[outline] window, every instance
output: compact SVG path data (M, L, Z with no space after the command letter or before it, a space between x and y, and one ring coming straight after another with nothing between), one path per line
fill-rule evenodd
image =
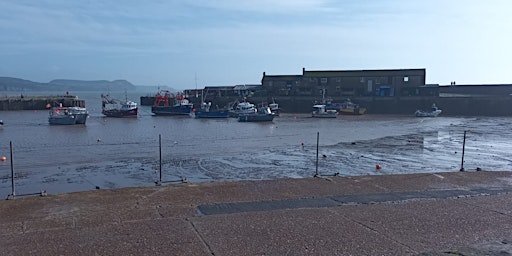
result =
M321 83L327 83L328 79L327 81L327 78L321 78Z
M336 91L341 91L341 86L336 86Z
M337 77L339 78L336 78L336 82L341 83L341 78Z
M403 80L404 82L408 82L409 81L409 77L408 76L404 76Z

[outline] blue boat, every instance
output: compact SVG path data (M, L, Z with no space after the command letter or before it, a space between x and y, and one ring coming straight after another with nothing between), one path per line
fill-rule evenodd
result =
M191 115L193 108L193 103L189 102L189 100L185 98L182 93L178 93L174 98L174 102L171 104L169 101L172 95L169 91L165 90L160 90L157 94L155 98L154 104L151 109L151 112L156 115Z
M198 112L197 109L194 113L196 118L228 118L230 113L229 110L211 110L211 102L207 103L203 102L201 105L201 108Z

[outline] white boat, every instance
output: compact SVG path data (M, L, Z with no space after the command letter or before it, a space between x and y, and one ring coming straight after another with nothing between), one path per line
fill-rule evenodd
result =
M317 104L313 106L312 117L319 118L336 118L337 116L337 112L336 110L332 110L326 109L326 105L324 104Z
M50 109L49 118L48 120L50 125L66 125L85 124L87 119L88 115L86 108L78 107L64 107L60 106L58 107L53 107Z
M230 111L230 116L234 117L238 117L240 115L244 115L257 113L257 109L255 105L249 102L245 101L243 102L239 102L236 106L235 108Z
M272 110L268 107L261 107L256 113L244 114L239 115L238 120L240 122L272 122L275 116L271 111Z
M432 109L426 110L416 110L415 115L417 117L437 117L440 113L441 115L442 110L437 107L434 102L431 108Z
M137 117L138 111L138 106L136 102L130 101L126 98L126 100L122 101L111 98L108 94L105 95L101 94L102 102L102 114L108 117Z
M275 102L275 100L273 97L272 101L273 99L272 103L268 104L269 107L271 111L275 116L279 116L279 115L281 111L280 107L279 109L279 104Z

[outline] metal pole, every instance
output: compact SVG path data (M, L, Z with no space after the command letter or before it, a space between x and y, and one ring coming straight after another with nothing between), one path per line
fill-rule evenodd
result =
M318 177L318 167L319 151L319 132L317 132L317 141L316 156L316 167L315 176L313 177Z
M159 134L159 183L162 183L162 147L161 138L161 134Z
M464 171L464 166L463 168L464 162L465 147L466 137L466 132L468 131L464 131L463 143L462 154L461 166L460 170L461 172Z
M10 141L10 150L11 172L11 179L12 191L11 195L14 200L15 194L15 189L14 176L13 159L13 150L12 141Z

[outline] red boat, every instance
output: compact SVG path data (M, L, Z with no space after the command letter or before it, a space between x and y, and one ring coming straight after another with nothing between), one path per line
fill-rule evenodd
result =
M166 90L161 90L157 93L154 104L151 110L155 115L191 115L193 108L193 103L189 102L189 100L181 93L177 93L174 97L174 102L169 102L173 95L170 91Z

